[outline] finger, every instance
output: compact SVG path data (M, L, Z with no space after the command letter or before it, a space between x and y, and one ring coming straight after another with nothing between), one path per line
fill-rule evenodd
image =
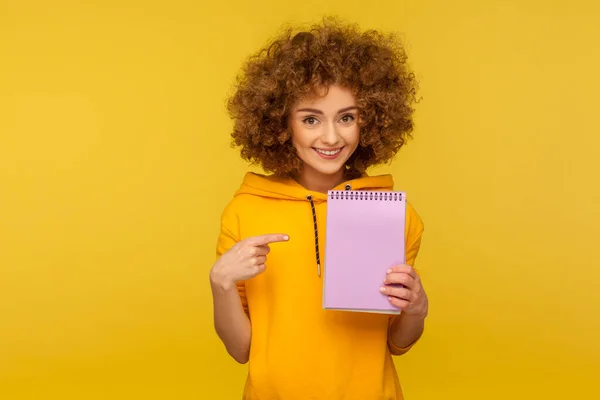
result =
M266 256L261 256L253 255L247 259L247 265L249 265L251 267L256 267L257 265L264 264L266 261Z
M393 273L405 273L416 279L417 275L413 267L405 264L401 264L401 265L394 266L390 268L387 272L388 274Z
M263 245L265 246L258 246L257 245L255 254L259 256L265 256L269 254L270 252L270 247L267 245Z
M400 284L412 289L415 285L415 279L407 273L391 273L386 276L384 283L387 284Z
M258 264L260 265L256 265L254 268L255 273L254 274L255 276L260 274L264 272L266 268L265 264Z
M289 240L289 236L284 234L266 234L268 235L263 235L251 237L246 239L247 243L254 246L262 246L267 245L271 243L278 242L285 242Z
M265 264L266 260L266 256L256 256L258 257L254 258L254 265L260 265Z
M254 257L263 255L267 255L270 251L270 250L269 246L259 246L246 245L246 246L241 248L241 250L246 256L250 257Z
M401 299L408 301L412 300L412 292L408 289L399 287L383 286L380 290L383 294Z
M388 299L392 305L398 308L403 310L407 308L409 306L409 302L405 300L400 299L395 297L390 296Z

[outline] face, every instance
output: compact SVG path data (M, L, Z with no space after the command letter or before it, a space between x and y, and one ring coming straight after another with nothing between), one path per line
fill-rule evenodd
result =
M354 96L348 89L338 86L331 86L325 96L305 99L295 104L291 113L290 124L292 132L292 141L299 157L303 162L304 171L325 175L343 174L345 163L357 148L359 141L358 110Z

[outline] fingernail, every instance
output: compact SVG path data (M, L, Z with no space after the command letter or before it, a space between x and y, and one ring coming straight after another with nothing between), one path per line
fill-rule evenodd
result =
M386 291L386 288L385 287L381 287L380 289L380 293L381 291L382 293Z
M289 236L285 235L284 238L284 240L289 240Z
M388 273L386 274L389 274L393 271L390 269L389 268L386 272Z

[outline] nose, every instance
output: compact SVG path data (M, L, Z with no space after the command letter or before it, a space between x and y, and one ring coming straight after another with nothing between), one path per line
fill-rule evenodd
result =
M338 128L334 122L330 124L325 124L322 136L321 137L321 141L324 145L332 147L339 143L340 135L338 131Z

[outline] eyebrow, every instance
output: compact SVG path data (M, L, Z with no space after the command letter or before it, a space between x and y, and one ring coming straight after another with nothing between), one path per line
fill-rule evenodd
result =
M296 112L309 112L322 115L324 113L320 110L311 108L304 108L296 110ZM341 113L356 109L358 109L358 107L356 106L351 106L339 110L337 114Z

